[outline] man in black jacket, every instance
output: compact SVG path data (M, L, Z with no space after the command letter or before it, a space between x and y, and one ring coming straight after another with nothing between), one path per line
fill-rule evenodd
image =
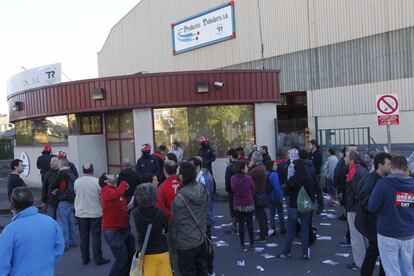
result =
M50 162L50 170L44 175L42 183L42 189L41 202L42 210L47 212L46 214L56 220L56 211L58 202L56 196L52 194L52 188L56 181L59 170L59 160L55 155Z
M151 146L148 144L144 144L141 149L141 153L142 153L141 157L137 160L137 163L135 169L138 175L140 183L148 182L152 182L154 176L156 176L160 175L160 170L159 165L157 160L155 159L150 155L151 151Z
M358 197L359 207L355 220L355 226L369 241L369 245L367 249L363 264L361 268L361 276L371 276L375 268L376 261L379 255L379 252L377 240L377 219L376 215L372 214L368 211L368 203L370 195L376 184L380 179L390 173L390 165L392 157L389 153L378 153L374 159L374 167L375 171L369 174L364 180ZM379 276L385 276L385 273L381 264Z
M317 140L311 140L308 146L310 151L309 154L309 158L312 162L315 169L316 177L317 185L316 183L315 190L318 208L317 213L321 213L324 208L323 197L323 192L322 187L320 181L320 176L322 164L322 155L319 149L319 147L316 141Z
M23 161L19 159L14 159L10 164L11 173L10 174L8 178L8 183L7 187L8 191L8 196L9 202L11 197L13 189L19 187L26 187L26 185L22 178L21 179L19 175L24 171Z
M52 147L48 145L44 145L43 150L40 156L38 157L37 162L36 164L38 169L40 170L41 180L43 182L44 175L50 170L50 163L53 156L55 155L51 154L52 150Z
M137 186L140 182L138 176L131 163L129 159L125 158L122 162L122 169L119 173L118 178L118 185L122 182L120 181L125 181L129 184L129 189L126 191L124 195L128 202L128 204L131 200L134 194L135 190Z
M231 189L231 176L234 174L233 169L233 163L237 161L239 156L237 151L234 149L229 149L227 153L229 159L229 163L227 165L225 172L225 187L226 191L229 195L229 206L232 223L231 228L231 233L237 233L236 221L236 217L234 212L233 199L233 193Z

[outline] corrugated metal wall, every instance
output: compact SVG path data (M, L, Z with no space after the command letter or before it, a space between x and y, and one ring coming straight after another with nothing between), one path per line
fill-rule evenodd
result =
M276 68L281 69L281 92L313 90L369 83L413 77L414 73L414 27L403 29L344 42L289 54L265 59L265 69ZM254 69L262 67L262 60L258 60L226 67L228 69Z
M273 57L338 43L395 30L414 26L414 1L410 0L288 0L241 0L235 1L236 30L237 38L175 56L171 53L171 23L229 1L211 0L196 1L192 0L143 0L120 21L111 31L101 51L98 55L99 75L104 76L129 74L144 71L156 72L165 71L211 69L234 65L260 59L259 10L262 17L262 26L265 57ZM304 64L297 63L299 67Z
M277 102L280 98L279 83L279 72L274 70L242 71L213 70L205 71L134 75L69 82L22 92L11 96L8 100L9 106L10 122L30 118L52 116L72 113L127 109L131 108L191 106L195 105L249 103ZM200 81L208 82L210 93L196 93L196 84ZM105 98L101 100L92 100L93 91L99 88L105 89ZM13 111L12 107L16 102L22 102L24 108L20 111ZM224 86L217 90L214 85L216 81L224 82Z

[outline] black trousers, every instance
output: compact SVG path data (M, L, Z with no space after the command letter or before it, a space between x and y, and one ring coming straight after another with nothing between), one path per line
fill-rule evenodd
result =
M214 273L214 248L210 254L207 254L207 267L209 275ZM211 241L212 231L212 225L208 224L210 225L207 225L207 229L206 233L207 235L210 239Z
M95 262L102 259L102 248L101 243L102 239L101 236L102 218L100 217L98 218L78 218L78 223L80 235L80 240L81 242L80 247L83 261L86 261L90 259L90 252L89 248L90 242L90 233L92 237L93 257Z
M238 219L239 223L239 232L240 244L244 246L245 237L244 239L245 230L244 226L247 225L248 235L249 233L250 245L252 246L254 242L254 238L253 219L253 211L249 212L245 212L235 211L237 219Z
M375 265L379 255L379 252L377 240L372 240L374 241L369 241L369 244L367 250L366 248L366 253L363 264L361 268L361 276L372 276L373 272L375 268ZM385 273L382 265L380 262L379 272L379 276L385 276Z
M255 215L258 222L259 227L260 231L260 237L262 238L266 238L268 234L268 231L267 218L265 210L265 206L257 206L256 204L255 209Z
M177 249L178 265L181 276L208 276L207 260L207 256L205 248L205 244L204 243L199 246L194 248L185 250L181 250Z
M315 191L317 203L318 209L321 210L324 208L323 196L323 192L322 187L320 180L320 175L316 175L316 182Z

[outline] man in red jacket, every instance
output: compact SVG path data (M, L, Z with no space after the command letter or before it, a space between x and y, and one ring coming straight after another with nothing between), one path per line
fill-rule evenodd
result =
M170 218L171 214L171 207L177 193L180 185L180 181L176 175L177 171L177 163L171 160L168 160L164 166L164 174L166 179L159 187L157 191L157 207L165 213L168 222Z
M128 225L129 218L127 210L127 202L124 196L125 191L128 189L128 185L126 181L121 181L118 187L116 184L117 182L116 176L105 173L99 177L99 184L101 187L101 196L103 213L102 220L102 227L105 239L110 247L115 260L109 275L116 275L118 276L129 275L132 258L135 252L135 242L134 238L130 232Z

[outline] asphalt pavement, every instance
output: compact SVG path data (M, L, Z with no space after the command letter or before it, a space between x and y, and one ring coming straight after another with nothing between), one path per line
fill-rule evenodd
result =
M319 238L311 248L311 260L303 260L299 257L301 253L300 237L295 237L295 243L292 248L292 259L286 260L280 260L275 257L283 248L285 235L278 234L269 238L266 243L255 243L258 252L240 252L238 236L225 233L229 228L228 204L224 202L215 202L214 209L216 222L213 231L213 240L215 244L215 271L217 276L224 275L306 275L322 276L327 275L332 276L359 275L359 272L347 269L346 265L352 261L351 249L337 246L339 242L343 240L346 230L346 222L336 219L338 209L327 208L322 215L315 216L313 223L318 229ZM73 248L66 252L57 263L55 269L55 275L71 275L75 276L108 275L113 259L112 255L108 246L103 239L102 245L105 258L112 259L111 263L101 266L96 266L92 263L85 265L81 263L80 248ZM11 220L11 215L4 210L0 214L0 227L5 225ZM4 201L4 189L0 189L0 207L7 206ZM257 221L253 225L258 229ZM332 264L323 264L324 260Z

